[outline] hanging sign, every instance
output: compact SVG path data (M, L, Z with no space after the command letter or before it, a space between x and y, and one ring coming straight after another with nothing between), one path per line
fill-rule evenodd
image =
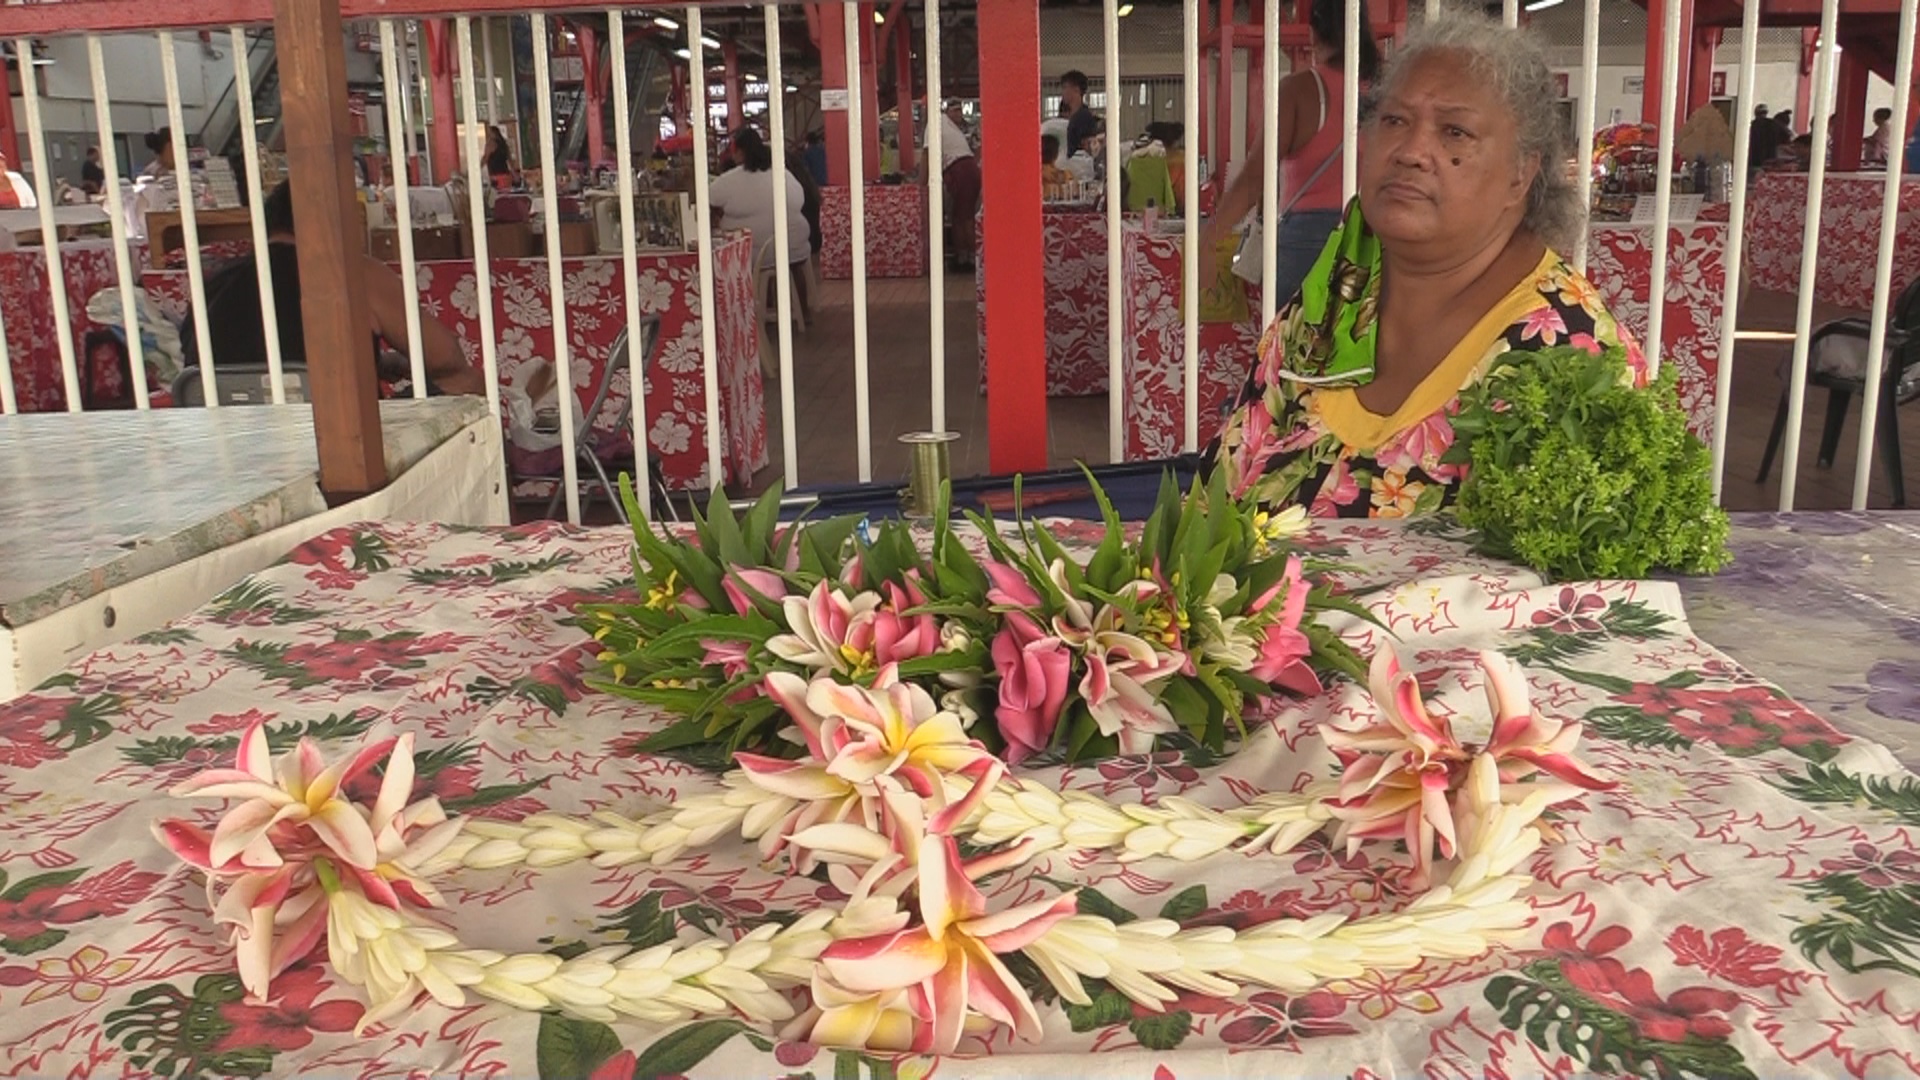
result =
M822 111L847 111L849 107L849 90L843 89L822 89L820 103Z

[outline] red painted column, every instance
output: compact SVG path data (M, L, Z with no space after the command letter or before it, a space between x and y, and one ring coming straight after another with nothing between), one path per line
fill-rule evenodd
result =
M1842 52L1836 85L1837 97L1831 164L1833 170L1839 172L1854 172L1860 170L1867 120L1867 102L1869 71L1867 65L1857 60L1853 52Z
M1658 125L1660 121L1665 19L1667 4L1677 3L1681 6L1678 36L1684 47L1691 42L1694 17L1694 0L1646 0L1647 33L1645 52L1642 123ZM1679 50L1679 62L1676 77L1680 93L1676 103L1675 126L1684 123L1691 51L1688 46Z
M890 27L893 37L895 83L898 121L896 129L898 134L899 148L898 172L905 176L912 176L916 171L918 140L915 136L914 113L914 92L911 47L911 20L902 9ZM929 118L935 115L938 106L930 103L928 109Z
M877 89L878 49L874 32L875 5L862 4L849 9L860 22L860 92L862 96L862 108L864 160L864 173L867 183L877 182L880 178L881 161L879 131L879 101Z
M0 151L4 153L14 170L18 172L21 159L18 143L18 138L13 119L12 94L8 93L0 101Z
M1215 133L1214 144L1215 150L1210 160L1214 176L1225 177L1232 151L1233 107L1232 75L1235 51L1234 34L1234 6L1231 0L1221 0L1219 6L1219 24L1217 36L1214 129Z
M1040 172L1036 167L1010 167L1033 161L1034 130L1041 105L1038 0L978 0L979 24L994 31L980 36L979 65L982 107L984 236L983 294L986 340L989 469L997 474L1047 467L1045 313Z
M1712 79L1715 54L1722 38L1723 30L1717 26L1695 29L1690 44L1689 74L1684 115L1689 117L1699 109L1708 106L1712 98Z
M738 59L738 45L733 39L727 39L722 46L728 125L729 131L737 130L745 125L745 115L743 111L741 81Z
M429 19L423 21L432 106L432 123L428 126L434 178L443 182L454 173L464 171L464 159L459 150L453 85L452 38L450 21L445 19Z
M1208 0L1197 0L1197 24L1193 31L1199 35L1200 68L1197 80L1199 132L1187 131L1182 134L1186 151L1184 158L1189 168L1197 168L1199 158L1208 156L1211 143L1211 128L1209 124L1209 90L1205 66L1210 45L1206 30L1210 22Z
M844 19L858 10L850 4L828 3L809 8L818 12L823 98L835 91L847 91ZM823 117L829 169L829 183L833 186L846 186L849 182L849 135L847 113L844 108L823 110Z
M1810 129L1813 91L1813 74L1817 53L1816 40L1818 36L1818 28L1803 28L1802 33L1801 58L1792 119L1793 133L1797 134Z
M600 63L597 33L592 27L583 23L576 28L578 43L581 51L583 84L582 88L587 134L587 164L590 170L606 159L603 109L604 93L602 86L603 74Z

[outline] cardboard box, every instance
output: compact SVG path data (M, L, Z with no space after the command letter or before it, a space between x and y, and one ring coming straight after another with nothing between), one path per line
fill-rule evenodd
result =
M456 260L471 257L470 243L464 230L457 226L443 226L413 230L413 248L416 261ZM372 232L371 251L375 258L389 262L399 262L400 254L398 230L394 228L374 228Z
M590 221L577 222L571 221L563 221L560 226L560 242L562 257L588 256L597 254L598 249L597 234L594 223Z
M486 226L489 257L495 259L520 259L537 257L540 249L529 222L523 220L507 223L491 223Z

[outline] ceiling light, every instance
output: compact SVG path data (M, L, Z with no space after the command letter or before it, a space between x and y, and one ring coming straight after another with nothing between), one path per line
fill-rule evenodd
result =
M1564 0L1530 0L1524 6L1524 10L1528 12L1533 12L1556 6L1562 3Z
M1130 16L1134 9L1134 3L1124 3L1119 6L1117 10L1117 17L1124 18Z
M798 92L799 88L797 85L792 84L788 84L785 88L787 92Z
M712 49L717 49L721 47L721 43L719 40L703 35L700 40L705 47Z
M884 24L885 20L884 14L877 10L873 13L874 22L877 24Z
M652 21L655 25L668 30L678 30L681 26L676 20L662 16L655 16Z
M691 53L689 49L685 48L682 48L675 50L675 55L683 59L691 59Z

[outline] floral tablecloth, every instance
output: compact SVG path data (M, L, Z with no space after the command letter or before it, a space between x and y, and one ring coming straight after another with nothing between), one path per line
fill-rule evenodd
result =
M644 420L651 449L670 488L707 489L706 419L697 256L686 253L638 255L640 311L661 317L664 342L654 368L648 372ZM763 385L754 326L750 242L743 233L717 245L714 252L722 453L728 480L745 483L768 462ZM583 413L590 405L615 340L627 326L622 259L611 256L588 256L563 260L572 382ZM548 270L544 258L491 260L499 381L504 391L524 386L538 367L552 362L553 337ZM424 315L454 328L471 363L481 364L476 277L471 260L420 262L417 275ZM185 273L150 272L142 280L161 308L177 320L188 318ZM618 411L630 396L627 378L616 379L607 402L593 421L598 431L612 431ZM509 452L530 460L536 452L525 444L530 433L508 426ZM546 454L557 471L557 451ZM520 494L539 485L521 484Z
M1830 174L1826 177L1821 214L1814 294L1821 301L1865 312L1871 307L1878 252L1885 178L1881 173L1862 174ZM1766 172L1759 175L1750 191L1746 227L1746 250L1753 286L1787 293L1797 290L1800 279L1803 231L1806 223L1807 173ZM1892 281L1893 297L1920 274L1920 179L1910 178L1902 180Z
M184 811L165 789L233 753L239 731L263 718L277 748L307 734L336 752L367 731L416 732L418 785L461 813L517 819L536 810L639 809L714 786L690 765L633 752L658 717L582 684L594 643L566 620L577 603L613 591L627 572L624 535L552 524L481 530L381 523L326 533L185 621L99 653L0 715L0 1072L28 1075L133 1073L528 1076L1085 1075L1090 1051L1108 1055L1100 1071L1129 1076L1431 1075L1887 1076L1919 1074L1920 784L1876 744L1840 733L1694 633L1673 584L1639 581L1560 587L1467 553L1440 522L1331 524L1311 542L1350 566L1341 578L1394 635L1426 692L1469 738L1488 723L1472 649L1497 648L1523 662L1535 701L1551 718L1587 721L1582 755L1620 783L1556 813L1561 839L1532 858L1534 926L1488 956L1331 982L1298 996L1262 991L1226 1001L1185 995L1156 1016L1102 993L1084 1008L1042 1002L1047 1037L1038 1047L994 1037L974 1060L882 1059L764 1037L723 1018L666 1031L627 1021L610 1027L480 1004L453 1011L430 1003L355 1037L362 1006L325 965L301 964L280 979L271 1002L247 1002L196 881L148 835L155 817ZM471 871L445 880L455 929L471 944L570 952L588 942L642 945L696 930L727 933L833 901L821 881L763 870L746 846L722 843L668 868ZM1407 856L1376 848L1357 858L1316 841L1282 858L1229 855L1195 864L1054 858L1033 868L1085 888L1082 904L1233 925L1329 910L1376 910L1405 903ZM1279 712L1229 759L1183 750L1034 775L1040 782L1149 801L1177 794L1220 807L1328 774L1334 761L1310 729L1363 716L1369 700L1346 686ZM1752 586L1738 578L1686 586L1696 606L1721 595L1726 641L1755 639L1754 619L1736 608ZM1807 604L1793 614L1803 640L1820 640L1836 607ZM1019 873L987 883L994 908L1028 898ZM1739 568L1772 526L1742 522ZM1885 551L1913 518L1866 529ZM1384 637L1355 621L1345 632L1369 649ZM1822 651L1836 666L1869 662Z
M1128 223L1124 256L1126 338L1125 343L1127 459L1146 460L1180 452L1184 426L1184 331L1179 303L1182 290L1179 236L1147 235L1136 223ZM1678 365L1680 398L1696 434L1709 439L1713 420L1725 271L1723 259L1726 225L1701 223L1671 228L1663 361ZM1648 330L1646 298L1651 290L1651 227L1600 224L1592 229L1588 275L1624 326L1643 340ZM1253 318L1237 323L1201 324L1199 443L1203 446L1218 430L1222 410L1230 407L1246 376L1259 342L1257 290L1249 290ZM1055 349L1049 317L1049 356Z
M9 361L20 411L59 411L67 407L46 253L38 247L0 253L0 316L5 320L5 347ZM64 287L77 362L87 331L95 326L85 315L87 301L98 291L118 286L111 240L88 240L60 243ZM136 246L135 269L144 264L144 246Z
M915 183L893 185L869 184L864 188L866 273L869 279L924 277L928 270L927 220L925 189ZM820 220L822 236L820 275L829 280L847 280L852 278L851 193L846 186L830 186L821 188Z
M1043 209L1043 246L1046 293L1047 393L1050 397L1106 394L1109 384L1108 349L1108 254L1106 214L1092 209L1054 209ZM986 310L982 304L977 311L981 393L986 391ZM976 233L976 288L984 296L984 218L982 214Z

